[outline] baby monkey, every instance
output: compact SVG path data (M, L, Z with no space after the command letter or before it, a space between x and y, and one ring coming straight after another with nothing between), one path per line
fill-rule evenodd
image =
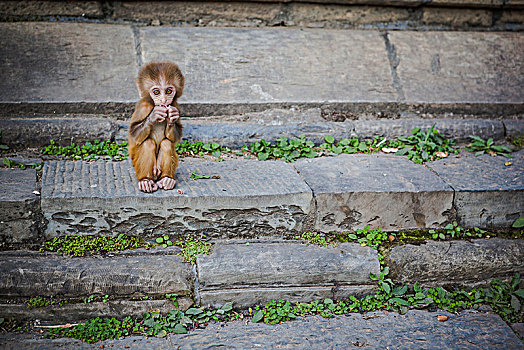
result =
M178 165L178 157L176 153L176 145L182 137L182 125L180 121L179 110L177 99L182 95L185 79L177 65L170 62L152 62L141 68L135 81L141 98L137 103L131 119L128 136L129 152L137 176L139 189L144 192L151 193L160 188L167 190L173 189L176 183L175 178L176 169Z

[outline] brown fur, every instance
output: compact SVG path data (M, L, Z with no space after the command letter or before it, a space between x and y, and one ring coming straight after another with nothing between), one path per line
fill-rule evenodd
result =
M139 72L138 77L135 81L141 98L137 103L131 119L128 137L129 153L139 181L144 179L157 180L167 177L174 178L178 164L178 157L176 153L176 145L182 137L182 125L179 118L172 127L160 123L152 124L147 120L155 105L149 94L149 87L163 79L174 85L176 90L171 105L180 110L177 100L182 94L185 80L178 66L170 62L152 62L143 67ZM154 168L156 163L159 168L161 174L155 174Z

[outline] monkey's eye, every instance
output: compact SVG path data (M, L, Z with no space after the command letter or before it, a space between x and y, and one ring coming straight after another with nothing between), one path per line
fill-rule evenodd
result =
M153 92L155 95L159 95L160 94L160 90L158 89L154 89Z
M173 90L171 88L167 88L169 89L166 89L166 94L169 94L167 95L172 94Z

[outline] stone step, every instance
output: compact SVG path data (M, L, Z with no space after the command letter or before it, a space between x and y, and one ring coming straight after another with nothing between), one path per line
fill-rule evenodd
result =
M524 37L520 32L445 32L336 30L285 28L137 27L108 24L20 22L16 23L0 23L0 34L4 39L5 58L0 65L6 76L0 83L0 104L3 116L29 116L34 114L100 113L129 115L138 96L133 80L141 63L169 58L179 64L187 79L181 103L183 116L231 115L276 108L299 106L360 115L365 112L380 112L392 115L411 112L431 112L498 116L523 115L523 53Z
M192 142L212 142L234 149L262 140L274 142L280 137L297 138L301 135L318 144L323 143L325 135L332 135L338 140L351 137L365 139L384 136L390 139L411 135L411 130L416 127L426 130L434 125L445 137L455 139L459 145L471 142L470 135L480 136L484 139L492 138L497 141L524 136L524 120L504 119L500 120L486 119L477 119L472 116L468 119L458 119L451 115L443 115L436 118L430 116L426 118L410 117L395 119L366 119L352 120L350 116L342 114L324 115L320 108L300 110L295 108L287 109L271 109L261 112L247 113L231 116L195 117L185 117L181 119L184 126L183 139ZM118 142L127 141L129 122L109 117L105 118L97 118L86 116L67 117L43 117L39 118L27 117L0 119L0 130L2 130L2 142L14 148L27 147L43 147L48 145L51 139L61 145L77 144L95 140L114 140Z
M61 349L78 349L113 348L117 349L138 348L148 350L169 348L176 346L181 349L212 348L245 349L251 348L342 349L353 347L418 349L422 348L449 349L453 348L470 349L522 349L522 342L511 329L499 316L488 310L467 310L456 314L443 311L411 310L403 315L385 311L360 314L356 313L332 318L312 317L299 317L295 320L274 325L249 322L245 319L224 323L211 323L204 329L199 329L186 334L168 334L166 338L134 336L90 344L72 338L46 339L39 333L20 334L13 332L0 334L0 346L7 350L60 348ZM447 322L438 322L437 315L444 315L449 318Z
M377 250L355 243L341 243L325 247L312 246L296 241L241 240L217 241L213 245L209 255L197 255L195 266L182 262L178 247L133 250L105 255L71 258L52 253L17 251L0 253L0 317L15 317L19 319L36 319L57 322L71 322L99 316L139 316L151 309L171 310L175 306L165 298L165 294L178 294L179 308L186 309L193 304L217 307L232 301L236 308L243 309L278 299L296 302L308 302L326 298L341 299L375 293L376 285L369 277L369 273L378 274L380 268ZM382 251L385 264L390 267L392 280L399 284L417 282L426 287L466 288L487 287L494 277L508 282L515 273L524 274L524 240L492 238L467 241L421 241L417 244L395 244ZM30 309L22 302L34 296L51 297L69 302L63 304ZM109 302L84 303L83 299L91 295L109 295Z
M129 162L92 162L54 161L46 162L43 169L41 201L33 191L37 186L34 170L0 169L2 193L6 193L0 202L4 209L2 240L4 246L36 244L44 238L70 234L139 235L147 237L168 233L182 237L206 235L210 238L249 239L265 237L289 238L306 231L327 232L351 231L368 225L388 231L439 228L456 219L463 227L477 227L500 231L509 228L517 218L524 217L524 151L516 152L507 167L505 157L475 156L466 152L427 164L417 165L403 157L380 154L365 155L360 154L300 160L294 163L240 159L218 162L188 158L181 162L177 175L178 181L175 191L159 191L147 195L138 190L133 169ZM215 178L195 180L190 177L194 172Z
M274 299L282 299L295 302L328 298L346 298L352 295L360 296L372 293L376 287L369 278L369 273L378 274L380 269L377 252L369 247L346 243L333 247L325 248L293 243L278 243L216 244L211 255L200 255L197 260L197 271L199 287L198 299L202 305L211 305L217 307L234 299L236 307L245 308L258 304L263 304Z

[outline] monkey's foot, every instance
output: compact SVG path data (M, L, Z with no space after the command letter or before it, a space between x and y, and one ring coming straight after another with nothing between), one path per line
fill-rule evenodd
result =
M160 167L155 165L153 169L153 175L158 178L161 174L162 172L160 168Z
M152 180L148 179L143 179L138 182L139 188L142 191L147 193L151 193L157 190L158 188L157 184Z
M163 178L159 180L156 184L157 184L159 188L163 188L165 190L170 190L174 188L176 184L176 182L173 178L167 177L163 177Z

